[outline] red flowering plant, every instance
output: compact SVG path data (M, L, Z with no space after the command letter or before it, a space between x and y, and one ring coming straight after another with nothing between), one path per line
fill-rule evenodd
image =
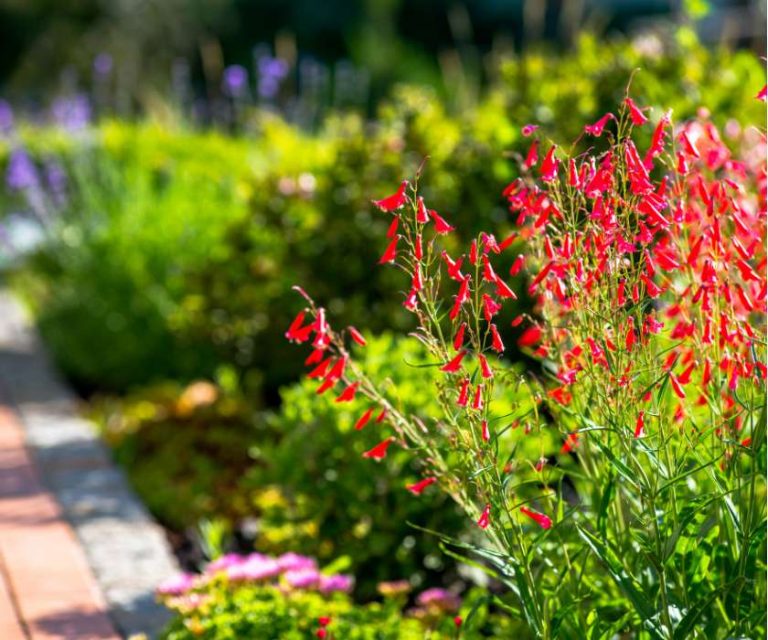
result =
M674 127L669 113L659 119L642 151L632 139L637 127L652 128L645 111L628 97L617 111L588 126L569 154L537 137L522 164L523 175L504 190L517 230L501 240L482 232L460 256L443 248L442 239L454 229L419 195L419 171L412 184L404 181L395 194L373 203L392 220L381 262L401 269L410 283L403 302L417 319L414 333L441 372L435 391L443 414L425 419L401 411L389 383L373 380L354 362L353 351L366 345L357 329L333 330L323 309L298 287L308 304L285 334L291 341L312 343L309 377L318 379L318 393L337 392L340 403L360 393L370 402L356 429L376 430L378 443L363 455L380 460L391 446L408 447L424 462L424 479L405 487L417 496L434 485L451 495L483 532L486 545L473 547L511 592L500 604L526 624L531 637L610 637L621 632L637 638L737 637L765 630L765 458L766 171L764 135L754 129L732 133L735 154L706 117ZM509 329L496 324L504 303L517 296L495 265L501 252L516 252L509 275L527 272L534 313L516 318L517 345L540 364L524 375L502 358ZM523 134L538 136L537 127L527 125Z

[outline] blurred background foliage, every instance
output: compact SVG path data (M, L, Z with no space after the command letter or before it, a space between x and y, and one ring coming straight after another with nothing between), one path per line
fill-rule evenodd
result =
M40 0L0 0L0 96L11 99L13 112L0 100L0 165L8 187L0 192L3 274L26 301L58 366L79 391L144 501L170 532L189 566L212 544L199 529L225 531L223 548L299 551L327 560L343 556L358 576L358 596L373 597L377 581L407 578L425 585L461 581L457 568L407 522L463 536L466 524L444 498L432 493L415 500L402 486L419 475L405 451L390 456L373 472L360 453L376 441L375 428L352 440L348 434L358 405L341 411L300 379L302 354L282 336L302 302L289 288L299 282L327 308L335 325L354 324L375 333L408 331L413 319L402 310L403 282L395 271L375 268L388 221L371 207L370 199L388 194L429 156L421 187L427 202L460 229L450 241L458 252L481 229L493 228L500 240L513 229L499 192L517 174L530 141L519 133L525 123L540 124L544 137L566 145L606 111L615 111L631 81L631 93L655 121L669 107L680 121L705 106L726 131L764 121L764 105L753 98L765 82L765 70L752 49L763 47L765 34L754 26L764 8L759 2L553 1L448 3L442 0L337 2L93 0L59 3ZM377 369L413 389L415 346L383 333L361 354ZM508 320L531 306L523 295L499 322L507 346L516 340ZM430 398L414 390L414 410L429 413ZM503 274L521 248L513 246L496 269ZM507 359L522 357L510 347Z

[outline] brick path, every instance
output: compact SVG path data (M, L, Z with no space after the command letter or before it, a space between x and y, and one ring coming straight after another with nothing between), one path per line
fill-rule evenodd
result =
M25 446L23 430L17 416L5 406L0 405L0 639L5 640L115 640L119 638L106 612L106 606L75 535L63 518L56 500L43 486L38 471Z

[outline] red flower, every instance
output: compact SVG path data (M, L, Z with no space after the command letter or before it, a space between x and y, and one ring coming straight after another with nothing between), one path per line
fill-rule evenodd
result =
M472 409L480 411L483 407L483 399L482 394L484 385L479 383L476 388L473 402Z
M441 217L437 212L433 210L429 210L429 214L432 218L435 224L435 231L439 234L446 234L452 232L455 228L448 224L448 222Z
M640 126L648 122L648 118L644 115L642 111L634 102L631 98L626 98L625 103L629 110L630 116L632 121L635 126Z
M429 218L428 211L424 203L423 197L419 197L417 203L417 207L416 222L419 224L426 224L429 222Z
M553 145L549 150L541 166L541 179L545 182L551 182L556 179L559 162L555 156L555 151L558 145Z
M534 140L531 145L528 152L524 162L523 167L527 170L536 165L538 161L538 140Z
M397 232L398 227L400 219L398 216L395 216L392 221L388 229L386 236L388 238L394 238Z
M518 274L523 267L524 266L525 258L523 254L518 255L510 269L510 275L514 277Z
M765 102L766 100L768 89L768 85L765 85L756 96L756 99L761 100Z
M461 363L463 359L466 354L466 351L462 350L451 360L442 367L441 366L441 371L449 373L454 373L458 372L461 368Z
M609 120L613 119L614 120L617 118L611 113L607 113L592 125L586 125L584 128L585 132L591 135L596 137L600 137L603 131Z
M336 403L349 402L353 400L355 396L359 383L355 382L346 387L342 393L337 397L335 401Z
M394 437L389 437L368 451L364 452L362 457L377 460L381 460L385 458L387 454L387 449L394 441Z
M436 477L429 477L410 485L406 486L406 489L415 495L419 496L425 489L437 481Z
M644 434L644 416L645 412L641 410L638 415L635 428L634 435L635 438L641 438Z
M294 340L296 333L300 328L306 315L305 311L300 311L297 315L285 333L285 337L289 340Z
M516 301L517 297L513 290L500 278L497 275L495 281L496 287L495 294L501 298L510 298Z
M408 185L408 181L403 181L395 194L389 196L380 200L374 200L373 204L381 210L387 212L392 212L402 207L405 203L407 199L405 193Z
M367 410L363 414L357 421L355 425L355 430L362 430L366 424L370 421L372 414L374 410L374 407L372 407Z
M396 258L396 254L397 246L400 236L396 235L392 240L388 246L384 253L379 260L379 264L390 263L394 262Z
M482 354L478 354L478 357L480 364L483 378L488 379L493 378L493 372L488 363L486 357Z
M468 402L469 387L470 383L470 378L465 378L462 383L456 405L466 407Z
M550 529L552 525L552 520L547 516L543 514L530 509L524 506L520 506L520 511L525 515L536 522L541 528L546 529Z
M331 617L327 616L322 616L318 618L318 622L319 626L324 627L325 627L329 625L331 621Z
M518 346L523 347L530 347L538 344L542 336L542 331L537 325L533 325L525 330L519 338L517 342Z
M571 452L577 446L578 442L578 433L571 433L568 434L562 447L561 446L560 454L565 454Z
M490 330L492 338L492 347L496 352L500 353L504 351L505 347L502 341L497 328L495 324L490 324Z
M323 377L326 373L330 364L334 360L330 356L320 363L311 371L306 376L311 379Z
M669 377L670 383L672 387L675 394L678 398L683 399L686 397L685 391L683 389L678 380L674 375L670 373Z
M457 351L462 347L464 340L464 336L466 328L466 322L463 322L459 328L454 338L453 343L453 348Z
M350 326L348 329L351 337L354 342L361 346L366 346L367 342L360 332L354 327Z
M487 420L483 420L481 424L481 437L484 442L488 442L490 439L490 434Z
M487 529L490 523L490 513L491 505L487 503L482 513L477 522L477 525L482 529Z
M453 622L454 620L454 625L457 627L461 627L462 623L463 625L463 620L461 616L455 616Z

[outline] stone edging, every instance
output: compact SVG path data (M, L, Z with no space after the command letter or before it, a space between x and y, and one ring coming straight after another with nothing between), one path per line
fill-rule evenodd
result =
M154 601L154 586L180 571L162 530L153 520L127 483L123 474L111 460L108 451L96 434L91 424L78 416L73 395L56 375L35 332L17 301L6 291L0 289L0 380L13 410L19 415L25 431L27 443L43 476L43 480L58 502L65 517L69 521L82 545L91 568L108 604L110 616L121 633L127 635L144 632L153 637L168 620L168 613Z

